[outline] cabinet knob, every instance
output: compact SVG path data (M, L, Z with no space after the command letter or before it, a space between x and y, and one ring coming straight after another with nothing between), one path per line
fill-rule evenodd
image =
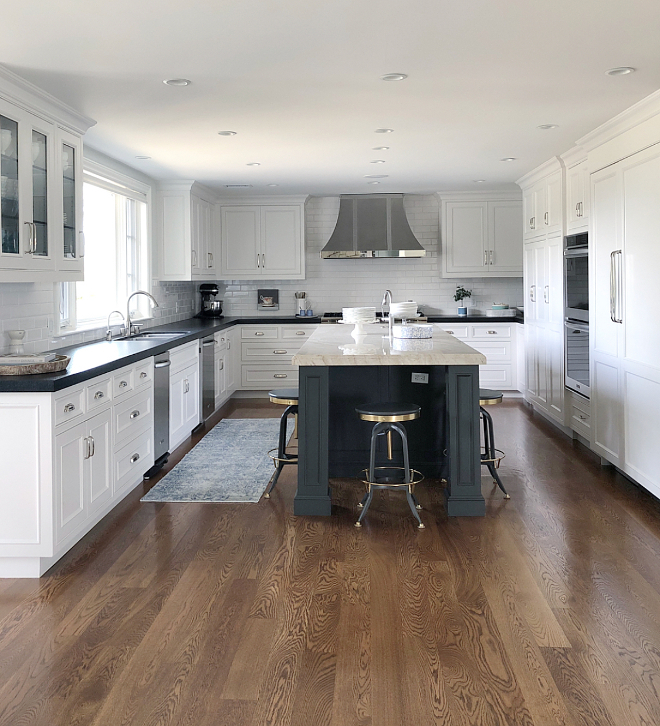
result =
M137 453L130 457L130 463L133 464L137 462L140 458L140 455Z
M130 415L129 419L135 419L140 416L140 411L138 410L134 410Z
M69 413L75 410L75 405L71 403L64 405L64 413Z
M142 379L146 379L148 376L149 375L145 372L141 372L140 377Z
M104 393L101 391L97 391L94 396L94 399L97 400L104 398Z
M128 383L125 381L121 381L119 384L119 388L124 388L128 387Z

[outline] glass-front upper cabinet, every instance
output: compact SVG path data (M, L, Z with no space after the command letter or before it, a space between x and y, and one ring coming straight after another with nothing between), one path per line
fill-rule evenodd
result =
M54 125L9 104L1 104L0 109L0 226L2 233L0 252L0 270L54 270L52 221L53 217L52 200L52 148L55 129Z
M60 269L82 273L83 269L84 247L84 240L82 230L82 152L80 138L60 130L58 140L58 152L61 156L60 177L60 191L59 204L62 210L61 223L61 238L62 250L60 264Z

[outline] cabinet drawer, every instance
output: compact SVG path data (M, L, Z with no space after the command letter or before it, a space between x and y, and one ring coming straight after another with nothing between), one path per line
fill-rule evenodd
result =
M278 339L278 326L264 326L252 327L244 326L241 330L241 337L243 340L254 339Z
M591 426L590 425L590 414L586 413L573 405L571 408L571 412L570 427L576 432L584 436L585 438L590 439Z
M294 344L279 343L277 342L269 343L253 342L247 343L243 342L241 346L242 352L242 360L248 362L262 360L271 360L275 362L282 360L290 361L291 357L298 351L301 346L291 341L289 342Z
M92 411L99 408L112 400L112 379L110 377L96 380L91 384L86 386L85 391L86 407L87 411Z
M272 366L242 365L242 383L243 387L248 388L289 387L298 385L298 368L290 365L282 366Z
M309 338L318 326L316 325L303 326L290 328L282 326L281 331L281 340L298 340L303 341Z
M139 389L145 386L151 385L153 378L153 357L144 362L136 365L135 370L135 390Z
M113 427L114 426L115 447L125 439L134 435L135 432L150 424L152 417L152 395L149 389L126 400L115 406Z
M479 367L479 379L480 387L484 388L501 389L513 389L513 372L511 364L504 364L502 365L483 365Z
M135 370L132 366L122 369L112 377L112 391L113 399L117 399L125 397L128 394L133 391L135 384Z
M57 426L69 421L75 421L85 413L85 397L83 388L77 388L68 390L55 398L55 425Z
M511 338L512 334L512 329L510 325L491 325L477 326L473 325L471 328L471 337L475 339Z
M142 479L142 475L154 465L153 444L153 434L151 430L147 430L119 450L114 456L115 476L114 494L117 494L132 484L136 484Z
M472 343L471 347L475 350L484 354L487 358L488 363L499 362L512 362L512 345L510 341L492 342L480 341Z
M468 326L454 325L442 325L441 327L444 331L453 336L457 338L463 339L467 339L469 336Z
M228 338L226 332L219 333L215 333L214 336L215 349L216 353L224 350L228 348L227 342Z
M187 367L193 363L197 363L199 359L199 341L196 340L174 348L170 350L170 375L171 375L182 369Z

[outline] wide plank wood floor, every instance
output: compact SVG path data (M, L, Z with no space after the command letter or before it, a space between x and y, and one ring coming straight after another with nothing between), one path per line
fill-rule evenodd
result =
M471 726L650 726L660 724L660 505L612 469L602 469L598 458L551 427L520 401L510 400L492 410L498 446L507 452L500 473L513 499L506 501L485 476L486 518L447 519L437 484L418 488L426 530L417 531L403 496L388 492L376 497L361 531L353 527L359 492L351 481L336 482L333 518L292 517L296 467L286 467L272 498L257 504L141 504L138 499L153 482L139 488L40 580L0 580L0 726L304 726L400 726L404 724ZM234 417L279 416L280 407L248 402L227 414ZM168 469L182 456L185 447L168 463Z

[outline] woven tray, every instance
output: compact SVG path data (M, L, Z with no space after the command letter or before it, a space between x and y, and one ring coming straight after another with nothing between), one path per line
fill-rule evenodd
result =
M52 361L44 363L23 364L11 365L0 365L0 375L26 375L50 373L57 372L66 369L70 361L70 357L63 355L57 355Z

